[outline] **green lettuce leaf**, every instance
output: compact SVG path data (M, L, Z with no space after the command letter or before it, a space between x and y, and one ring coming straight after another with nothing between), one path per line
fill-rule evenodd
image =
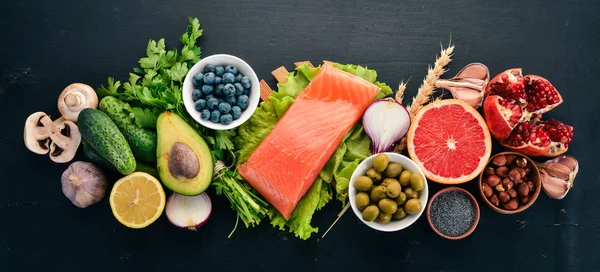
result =
M344 203L347 198L347 190L350 178L354 170L362 160L371 155L369 148L370 144L370 139L364 132L362 125L359 121L345 136L309 190L301 199L294 210L290 219L286 221L284 217L272 206L267 214L271 221L271 225L281 230L287 229L301 239L308 239L312 233L317 232L319 229L310 225L314 212L324 207L333 197L335 191L336 198ZM296 71L288 74L286 83L277 85L277 90L272 93L269 98L272 102L262 102L252 117L238 128L238 135L233 141L237 150L238 164L246 162L252 153L266 137L297 97L306 87L320 69L320 67L313 68L304 64L297 67ZM383 83L376 82L377 72L358 65L343 65L335 63L334 67L358 76L380 87L382 91L376 96L380 98L392 93L391 88Z

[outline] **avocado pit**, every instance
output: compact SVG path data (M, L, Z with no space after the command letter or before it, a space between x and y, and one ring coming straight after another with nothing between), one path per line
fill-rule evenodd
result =
M191 179L197 176L199 172L200 168L200 163L198 158L192 149L187 145L181 142L176 142L172 147L169 153L169 157L168 162L169 170L173 176L179 179L184 178Z

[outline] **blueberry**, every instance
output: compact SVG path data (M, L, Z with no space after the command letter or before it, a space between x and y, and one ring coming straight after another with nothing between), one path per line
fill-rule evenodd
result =
M232 95L233 96L228 96L225 98L225 102L229 103L231 105L236 105L236 101L237 101L236 97Z
M215 72L215 68L216 68L214 64L207 64L204 68L204 73L213 72Z
M215 69L215 74L218 76L222 76L224 74L224 70L225 70L223 66L216 66Z
M204 77L203 73L198 73L194 75L192 79L193 85L198 86L200 86L203 82L203 77Z
M232 65L227 65L225 68L225 72L228 73L232 73L230 74L236 75L238 72L238 70L236 66Z
M249 103L247 95L242 95L238 97L237 105L242 109L246 109L247 108Z
M217 109L217 108L219 104L218 99L216 98L211 98L207 100L207 108L211 110L213 110Z
M210 115L210 118L212 122L218 123L220 121L221 113L221 112L217 110L213 110Z
M230 124L233 120L233 119L231 114L225 114L220 117L220 122L225 125L226 125Z
M235 82L235 76L233 74L229 73L224 73L222 77L222 83L227 84L231 84Z
M233 84L226 84L224 87L224 88L223 92L225 96L231 96L235 95L236 91L236 90Z
M218 84L215 89L215 95L218 96L225 96L224 93L224 86L226 86L222 84Z
M195 108L197 111L201 111L206 108L207 102L207 101L203 99L200 99L195 102Z
M237 83L241 82L241 80L243 77L243 75L239 74L236 76L235 77L235 82Z
M242 94L244 90L244 88L241 83L235 83L233 84L236 90L235 93L236 97L237 96L243 95Z
M214 84L221 84L222 80L222 78L218 76L217 75L214 79Z
M245 89L250 89L251 85L251 83L248 77L244 76L243 76L241 80L240 81L240 82Z
M240 107L236 105L236 106L231 107L231 111L233 119L236 120L240 118L242 112Z
M221 111L221 113L225 114L230 112L231 110L231 105L229 103L225 102L221 102L218 107L219 111Z
M202 86L202 92L207 95L212 93L213 91L213 86L211 85L206 85Z
M203 94L201 90L199 89L194 89L192 95L193 101L197 101L198 99L202 98Z
M208 100L214 97L214 95L210 94L208 95L206 95L204 99L208 102Z
M203 80L205 84L213 85L212 84L214 83L215 79L215 74L213 72L209 72L209 73L204 74Z
M200 116L202 120L207 120L209 119L211 114L209 110L208 109L204 109L204 111L203 109Z

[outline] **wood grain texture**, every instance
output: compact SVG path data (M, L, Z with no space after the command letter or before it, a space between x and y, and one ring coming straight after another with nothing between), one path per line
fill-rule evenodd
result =
M2 185L0 192L0 271L64 270L69 271L182 271L199 270L334 271L406 270L417 271L597 271L600 265L597 247L600 242L600 171L597 166L597 156L600 113L596 110L600 95L597 90L600 56L597 51L600 40L600 1L433 1L341 1L283 1L265 0L197 1L119 0L89 1L6 0L0 9L0 23L3 27L0 60L0 116L4 117L0 142ZM448 241L436 236L423 218L403 232L383 233L370 230L348 212L323 240L317 234L307 241L299 241L290 234L274 229L266 222L253 229L239 228L231 239L226 239L235 222L235 215L224 198L211 194L215 210L208 223L196 232L176 229L163 217L145 230L130 230L120 225L112 216L107 200L84 210L71 205L60 190L60 175L67 167L27 151L22 138L24 121L29 114L40 110L57 117L56 101L61 90L70 83L83 82L98 88L110 75L123 80L144 53L148 39L166 38L168 47L179 46L178 38L186 26L188 16L198 17L205 31L200 43L204 56L225 52L241 57L271 86L277 86L270 72L281 65L292 71L296 61L308 60L316 65L325 60L365 65L378 71L378 79L393 87L410 77L404 101L413 96L440 47L451 39L457 48L448 72L451 76L469 62L483 62L493 75L511 67L522 67L526 73L544 75L560 90L565 102L546 116L564 120L575 127L575 137L568 153L579 159L581 169L574 187L563 201L555 201L541 195L535 204L524 213L512 216L502 215L483 208L479 226L469 238L459 241ZM339 202L333 201L312 218L322 234L342 207ZM474 183L462 186L475 192ZM431 185L432 194L442 187Z

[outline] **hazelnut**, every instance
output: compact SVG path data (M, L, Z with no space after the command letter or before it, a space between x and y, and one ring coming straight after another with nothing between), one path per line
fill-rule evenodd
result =
M526 175L530 173L531 169L529 166L525 168L524 167L526 174Z
M522 179L523 178L527 176L526 170L525 172L525 169L521 168L520 168L513 168L516 170L520 173Z
M493 195L493 191L491 187L489 185L484 183L482 188L484 196L488 198L492 196Z
M507 192L510 196L512 198L516 198L517 196L517 192L513 187L511 190L510 188Z
M514 164L517 166L521 168L523 168L527 167L527 160L523 157L519 157L521 158L517 158L514 160Z
M513 168L508 174L508 176L512 181L519 182L521 181L522 177L521 173L517 170L519 168Z
M499 175L497 176L504 178L502 177L506 177L509 171L508 167L504 166L503 166L496 168L496 175Z
M515 155L506 155L506 165L510 165L513 164L515 157Z
M508 190L513 188L514 184L515 183L508 178L505 178L502 180L502 184L505 190Z
M489 199L490 203L494 206L498 207L500 203L497 195L492 195Z
M515 210L517 209L519 205L516 199L512 199L503 205L504 209L509 210Z
M494 168L490 166L491 167L487 167L484 171L484 176L488 176L493 175L495 174L495 170Z
M523 205L526 205L529 201L529 200L528 196L523 196L519 197L519 203Z
M487 184L492 187L493 187L500 183L500 178L498 176L494 175L489 175L487 179Z
M530 189L529 191L529 186L525 183L520 183L517 187L517 191L518 195L522 197L527 196L528 196Z
M504 203L508 202L510 199L511 201L511 199L510 195L506 192L499 192L498 197L501 202Z
M497 166L503 166L505 165L507 160L505 156L503 155L498 155L500 156L496 156L493 160L492 163Z
M522 180L520 181L525 182L529 181L529 176L527 175L523 176L522 175Z
M534 192L535 191L535 187L533 183L534 182L528 181L527 184L529 188L530 193L531 192Z
M499 192L504 192L505 190L502 184L498 183L500 184L498 184L493 188L497 189L495 190Z

